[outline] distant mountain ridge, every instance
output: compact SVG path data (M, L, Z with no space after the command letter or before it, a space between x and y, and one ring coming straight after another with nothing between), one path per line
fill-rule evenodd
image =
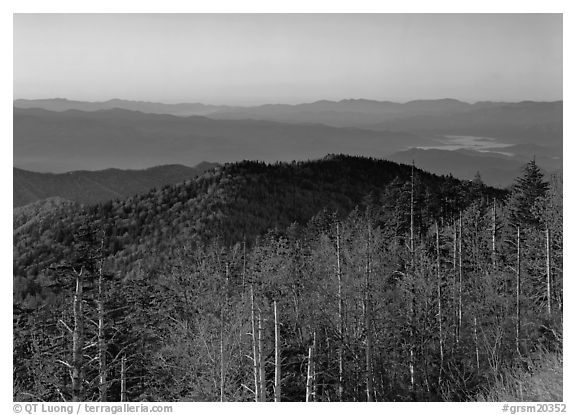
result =
M23 99L14 100L13 107L25 109L36 108L59 112L71 110L87 111L88 112L115 109L123 109L148 113L176 115L179 116L204 115L216 111L231 108L227 106L209 105L198 103L188 103L170 104L151 102L114 99L98 102L77 101L59 98L53 99L37 99L33 100Z
M83 204L91 204L116 199L122 199L170 184L175 184L192 179L218 165L214 163L202 163L194 167L175 165L160 166L142 170L130 170L108 169L100 171L75 171L61 174L39 173L13 168L13 206L18 207L50 198L64 199Z
M391 152L401 150L407 145L425 145L424 141L416 135L402 132L373 131L350 128L338 128L321 125L303 125L251 120L217 120L200 116L183 117L161 114L151 114L121 109L86 112L75 110L57 112L40 109L23 109L15 108L13 120L14 132L14 166L28 170L58 172L83 169L98 170L109 167L138 169L165 164L195 165L205 160L228 162L246 160L279 161L305 160L321 157L331 152L381 157Z
M208 105L197 103L167 104L114 99L102 102L71 101L66 99L14 100L14 108L39 108L58 112L70 110L91 111L122 109L153 114L166 114L178 116L199 115L221 120L249 120L270 121L294 124L321 124L334 127L350 127L381 131L399 131L417 134L454 134L512 138L517 143L531 142L538 145L540 140L553 139L555 145L561 145L563 101L538 102L534 101L510 102L484 101L469 103L449 98L442 99L415 100L404 103L363 99L346 99L338 101L321 100L316 102L297 104L269 104L244 107L240 106Z
M271 104L252 107L227 109L206 115L212 118L223 119L256 119L295 123L320 123L337 127L354 127L365 128L386 120L425 114L441 114L465 111L471 108L472 104L452 99L426 100L418 100L401 103L389 101L380 101L361 99L347 99L339 101L331 101L325 100L308 103L292 105L280 104Z
M477 103L467 111L463 111L446 114L428 114L412 115L395 119L386 120L370 127L375 130L389 130L410 132L415 134L448 135L464 135L490 137L504 139L514 144L533 144L549 147L562 148L563 127L563 102L534 102L527 101L518 103Z
M328 100L320 100L308 103L292 104L267 104L247 106L231 105L220 105L197 103L183 103L171 104L158 102L127 100L117 98L104 101L85 101L71 100L64 98L51 98L49 99L15 99L12 104L16 108L40 108L52 111L63 111L76 109L82 111L96 111L106 109L125 109L142 112L177 115L204 115L210 112L237 110L289 109L340 110L345 107L359 111L374 111L391 110L403 108L408 108L416 110L434 111L441 107L445 110L463 109L478 105L494 104L490 102L481 102L474 104L450 98L408 101L404 103L366 99L343 99L338 101Z
M245 106L204 104L199 102L170 104L157 102L112 99L105 101L84 101L70 100L63 98L54 98L50 99L17 99L13 101L13 107L25 109L37 108L60 112L69 110L92 111L111 109L124 109L148 113L165 114L182 116L199 115L212 115L218 118L234 119L242 115L249 115L261 117L269 111L269 116L275 113L300 113L304 111L317 111L358 112L385 115L394 115L409 112L402 117L409 115L457 112L489 108L496 108L516 106L533 106L546 107L560 105L563 101L527 101L515 102L493 101L481 101L470 103L452 98L430 99L418 99L405 102L383 101L368 99L317 100L313 102L294 104L268 104Z
M526 161L534 157L542 168L551 173L561 173L563 145L563 102L466 102L447 98L435 100L416 100L402 103L364 99L326 100L300 104L269 104L249 107L191 104L166 104L115 99L102 102L87 102L59 99L14 101L14 166L28 170L58 172L87 169L100 170L109 167L136 169L172 164L193 165L205 159L224 163L245 160L258 160L270 162L314 159L332 153L379 157L407 163L414 159L425 169L440 174L452 174L468 180L479 170L489 185L506 186L513 181ZM494 148L484 152L458 150L444 146L454 135L494 142L500 149Z
M300 122L323 123L326 119L322 120L314 118L321 114L325 117L331 113L354 114L358 117L361 113L367 118L359 124L363 125L370 120L375 123L389 117L402 116L420 114L434 114L458 111L464 111L479 105L483 106L496 104L485 102L473 104L449 98L424 100L415 100L402 103L390 101L381 101L366 99L344 99L339 101L321 100L313 102L297 104L268 104L248 106L214 105L198 103L188 103L168 104L164 103L115 99L94 102L70 100L62 98L52 99L17 99L13 101L13 107L24 109L42 109L59 112L74 110L89 112L114 109L123 109L154 114L163 114L179 116L185 116L199 115L219 119L253 119L286 122ZM360 126L353 123L343 123L327 124L335 126Z

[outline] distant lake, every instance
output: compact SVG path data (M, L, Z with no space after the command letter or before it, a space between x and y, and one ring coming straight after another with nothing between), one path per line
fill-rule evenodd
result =
M450 135L436 138L438 145L424 146L419 146L420 149L430 149L453 150L465 149L486 152L490 151L512 156L513 154L497 150L513 146L511 145L513 144L503 143L494 138L486 137L470 136Z

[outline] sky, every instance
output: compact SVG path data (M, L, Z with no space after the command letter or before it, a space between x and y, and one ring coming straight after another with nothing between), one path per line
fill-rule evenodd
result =
M455 98L470 102L483 101L562 100L562 14L14 14L13 95L15 99L62 98L90 101L100 101L114 98L162 102L200 102L212 104L251 105L270 103L292 103L359 98L405 102L414 99Z

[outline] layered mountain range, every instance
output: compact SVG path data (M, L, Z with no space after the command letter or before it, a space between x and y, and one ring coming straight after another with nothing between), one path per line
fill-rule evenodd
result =
M520 170L525 161L535 157L552 174L562 162L561 124L556 103L523 103L484 108L451 100L402 104L361 102L315 103L291 120L292 108L269 108L267 119L244 118L263 109L220 109L218 113L185 115L148 113L133 108L14 108L14 165L13 264L15 399L74 400L66 362L75 346L78 314L82 316L85 339L106 345L109 380L125 379L131 401L223 400L213 385L225 383L232 399L254 400L245 390L253 376L253 361L248 358L250 301L258 306L259 351L262 382L272 374L271 331L271 300L282 312L282 345L283 401L302 400L312 349L322 388L333 388L327 400L338 400L334 345L345 344L346 385L362 385L365 367L386 368L378 373L378 400L461 400L473 395L495 374L484 353L475 361L464 353L448 353L442 359L442 329L449 344L460 344L462 350L479 349L471 328L499 337L502 361L517 364L519 333L510 322L517 321L507 302L513 305L517 255L522 247L522 294L535 301L523 303L523 320L531 327L552 326L552 331L533 330L522 339L535 348L551 343L546 332L562 331L545 311L542 285L546 246L550 268L554 270L554 311L562 302L562 217L561 188L553 181L547 194L539 168ZM521 233L514 214L531 213L535 205L551 231L545 234L539 226L524 225ZM85 379L101 379L96 348L86 347ZM511 192L486 185L492 181L505 187L523 172L522 183ZM99 384L84 381L87 400L100 398ZM413 349L416 356L417 387L407 376ZM347 400L362 400L366 393L361 387L347 392ZM109 389L110 400L126 400L120 386ZM368 361L368 336L373 333L375 355ZM339 316L346 315L345 331L334 331ZM386 113L369 112L377 106L396 108ZM346 299L344 313L337 311L338 297ZM224 365L234 370L222 376ZM479 172L484 180L471 180ZM451 319L461 313L465 320ZM106 326L89 322L106 321Z
M422 145L427 142L415 134L400 132L380 132L355 128L338 128L322 125L287 124L268 121L238 120L216 120L202 116L180 117L169 115L149 114L121 109L86 112L75 110L56 112L39 109L14 109L14 163L16 167L43 172L62 172L82 169L97 170L111 167L137 169L167 164L195 165L203 161L228 162L249 159L267 161L286 161L319 158L331 152L382 157L389 152L402 149L407 145Z
M524 102L516 103L482 102L472 104L452 99L411 101L406 103L365 100L320 101L295 105L268 105L241 107L198 104L168 104L119 100L93 102L47 99L47 100L14 100L14 207L48 197L57 196L87 204L133 195L158 186L177 183L195 176L198 172L190 167L206 161L218 163L253 160L270 162L317 159L329 153L336 153L383 158L420 167L436 174L450 174L470 181L478 172L486 184L503 187L511 185L526 162L534 157L547 174L562 175L562 102Z
M197 103L167 104L114 99L103 102L92 102L72 101L64 99L50 99L46 100L14 100L14 108L39 108L59 112L73 110L92 112L110 109L123 109L153 114L166 114L178 116L206 116L214 119L274 121L284 123L309 124L321 124L337 127L355 127L381 131L406 131L443 134L480 135L491 137L506 137L523 143L544 138L556 140L555 144L561 144L562 130L562 101L540 102L527 101L515 103L499 102L479 102L472 104L453 99L425 100L418 100L401 103L360 99L349 99L338 101L321 101L293 105L283 104L272 104L249 107L214 105L208 105Z

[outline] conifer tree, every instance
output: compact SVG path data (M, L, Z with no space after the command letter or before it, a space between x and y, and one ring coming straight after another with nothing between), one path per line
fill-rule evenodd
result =
M511 220L512 224L516 226L539 226L541 223L540 219L533 213L533 207L538 199L545 196L549 188L549 183L544 180L544 175L533 158L524 168L524 172L522 176L518 178L513 188L513 192L510 200Z

